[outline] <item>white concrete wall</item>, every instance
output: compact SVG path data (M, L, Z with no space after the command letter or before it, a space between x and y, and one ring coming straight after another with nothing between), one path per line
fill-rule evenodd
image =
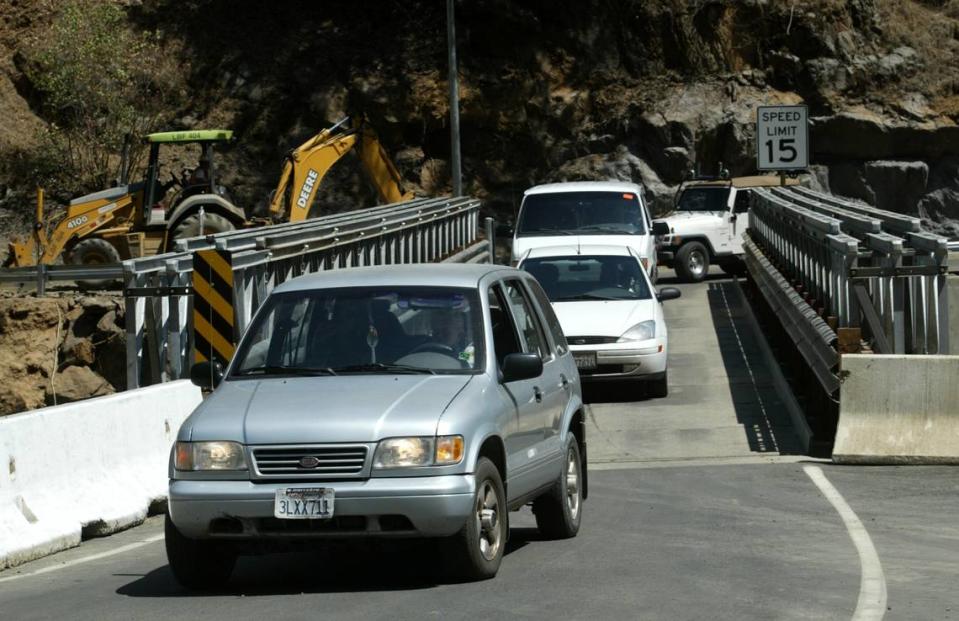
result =
M151 503L166 496L169 454L179 426L201 400L200 390L187 381L178 381L89 400L0 418L0 569L79 544L83 527L93 534L105 534L142 522Z
M839 463L959 463L959 356L883 355L859 355L842 355L842 385L840 391L840 413L832 459Z

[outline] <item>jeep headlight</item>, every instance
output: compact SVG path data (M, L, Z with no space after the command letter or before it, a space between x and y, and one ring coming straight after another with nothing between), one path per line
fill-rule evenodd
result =
M656 332L656 324L655 320L648 320L638 323L630 328L619 338L617 342L641 341L655 338Z
M175 448L175 468L180 471L237 470L247 470L243 445L235 442L221 441L209 441L207 442L177 442Z

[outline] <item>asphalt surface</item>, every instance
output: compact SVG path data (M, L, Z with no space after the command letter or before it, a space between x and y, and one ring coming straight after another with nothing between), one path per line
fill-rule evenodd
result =
M449 584L435 569L430 549L414 543L304 551L241 559L227 591L210 594L192 594L176 584L165 561L161 517L150 518L144 525L110 537L86 541L80 547L0 573L0 619L292 619L315 618L372 619L850 619L856 609L863 566L845 523L804 469L820 468L864 526L878 557L887 592L885 619L959 619L959 519L959 478L951 467L838 467L802 456L775 386L756 359L756 343L748 341L731 282L717 278L704 285L682 285L685 297L666 306L670 330L671 396L646 400L635 387L591 388L590 492L579 537L553 542L540 539L528 510L513 514L511 538L498 577L481 583Z

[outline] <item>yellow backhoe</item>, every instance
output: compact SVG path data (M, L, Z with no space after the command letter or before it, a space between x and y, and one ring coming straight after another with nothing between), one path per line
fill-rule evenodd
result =
M383 202L397 202L413 198L413 193L403 190L401 177L370 126L361 120L352 125L348 117L312 137L286 156L279 181L270 201L268 218L253 217L233 203L224 187L217 184L213 145L231 140L234 132L227 130L204 130L153 133L145 137L150 149L145 180L129 185L125 180L118 186L73 199L65 210L48 219L44 215L43 190L38 190L36 220L32 236L24 241L11 241L5 266L12 267L52 263L62 255L65 263L89 265L115 263L124 259L149 256L172 249L174 240L237 229L309 218L318 188L329 169L349 151L356 148L363 168ZM159 149L161 145L199 144L201 149L199 165L192 171L184 171L179 179L173 172L165 183L160 181Z

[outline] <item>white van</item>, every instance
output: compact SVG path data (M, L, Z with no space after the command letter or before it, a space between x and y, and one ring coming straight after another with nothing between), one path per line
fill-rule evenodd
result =
M539 185L525 191L513 234L511 257L514 264L520 261L531 249L551 246L590 245L625 246L633 248L641 259L643 265L654 282L657 274L655 241L652 231L652 222L645 199L642 186L632 183L608 181L604 182L574 182Z

